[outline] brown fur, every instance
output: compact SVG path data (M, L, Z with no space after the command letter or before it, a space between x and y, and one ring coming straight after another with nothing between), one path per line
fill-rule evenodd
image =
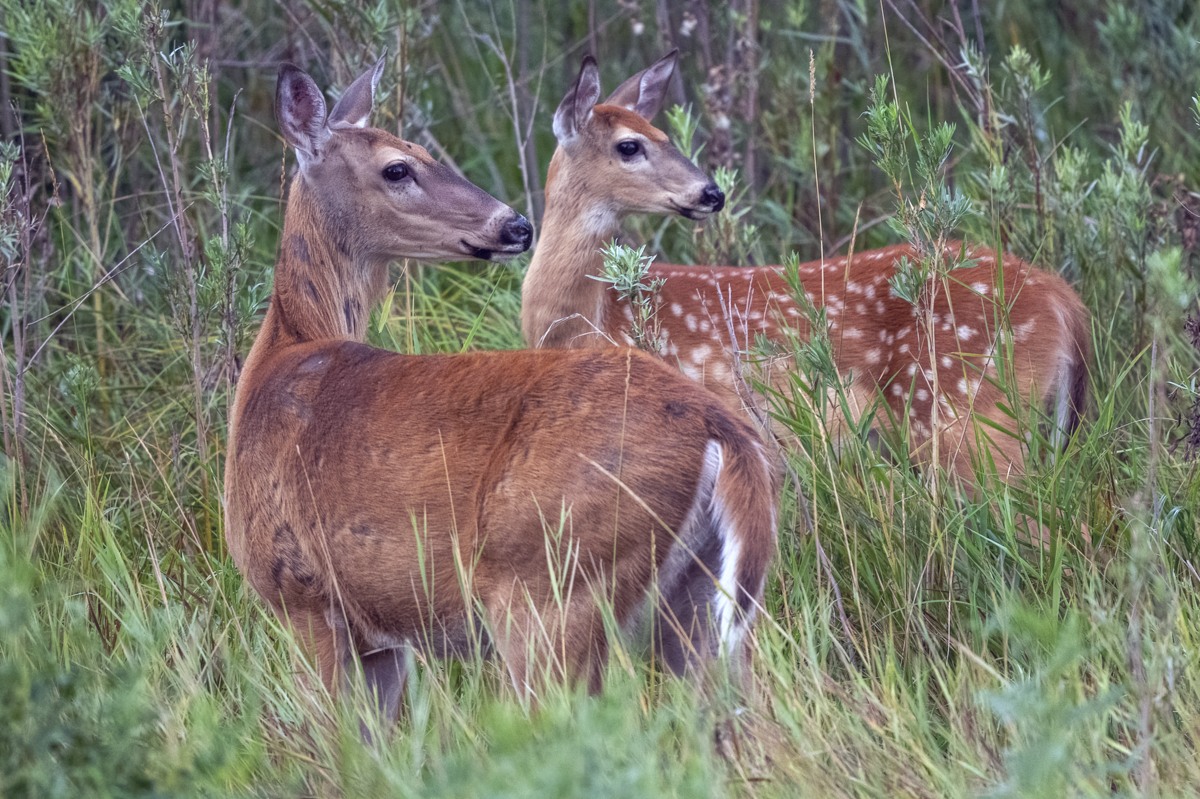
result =
M744 630L759 603L774 544L774 491L770 466L757 435L718 400L654 359L632 350L480 353L456 356L405 356L362 344L367 311L384 293L387 260L405 255L405 231L450 233L441 257L454 257L459 236L474 236L475 247L495 247L488 226L504 206L448 172L424 183L433 196L419 202L404 195L376 208L378 169L357 170L357 163L379 163L372 150L399 141L377 130L334 129L318 161L302 163L289 198L271 306L241 376L231 416L226 476L226 529L231 556L252 586L294 628L332 691L357 661L389 716L397 712L405 651L409 646L437 656L494 648L502 656L519 691L535 692L545 679L571 679L597 689L609 646L603 622L604 603L623 627L652 617L667 666L681 672L712 657L721 646L712 623L726 541L740 551L734 576L737 631ZM716 541L716 573L697 578L698 553ZM442 193L463 201L450 218L440 213ZM387 213L399 214L383 232L370 227ZM681 603L681 584L691 589L708 586ZM356 220L345 217L343 203L360 209ZM717 469L706 460L714 450L723 458ZM646 604L658 592L664 604Z

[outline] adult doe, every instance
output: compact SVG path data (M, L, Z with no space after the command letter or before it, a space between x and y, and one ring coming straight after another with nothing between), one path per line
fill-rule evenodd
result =
M532 230L524 218L430 157L424 149L367 124L383 61L354 81L327 116L323 96L309 75L287 65L279 73L275 114L299 165L290 188L270 307L241 375L231 418L226 474L226 530L232 558L257 592L292 626L332 691L358 666L389 717L398 711L408 647L439 657L470 651L498 651L518 691L535 694L547 679L580 681L597 690L608 649L606 612L621 626L649 623L659 655L673 672L693 671L724 651L737 660L760 601L775 539L775 489L771 467L756 433L720 401L659 361L632 350L503 352L444 356L405 356L363 344L369 308L385 293L388 264L395 259L501 259L528 249Z
M899 426L907 419L911 449L918 460L933 460L932 441L941 440L936 459L970 483L975 461L989 459L1003 479L1023 470L1022 440L1014 434L1008 397L1049 409L1061 433L1075 427L1086 393L1086 365L1090 352L1088 313L1076 293L1061 277L984 248L965 248L972 265L952 271L947 281L930 280L923 293L928 315L894 294L889 283L902 259L919 259L912 246L900 245L799 265L798 276L809 301L825 310L836 369L849 383L846 415L837 401L826 402L826 420L837 435L848 420L884 403L876 418L881 425ZM621 218L634 212L676 214L699 220L724 207L724 193L650 122L660 109L677 60L674 52L627 80L601 104L597 65L590 55L553 117L558 146L548 169L543 229L523 287L522 328L528 345L540 347L591 347L626 342L633 309L595 278L602 270L601 247L618 234ZM796 337L809 336L809 317L795 302L780 267L685 266L655 263L649 277L665 280L657 294L660 354L687 374L762 417L763 397L747 392L740 368L760 335L790 354ZM789 359L760 359L764 381L791 397Z

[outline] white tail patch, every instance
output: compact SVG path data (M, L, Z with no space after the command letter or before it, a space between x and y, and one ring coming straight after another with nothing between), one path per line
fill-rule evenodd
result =
M1051 436L1052 451L1056 453L1061 452L1065 445L1067 433L1074 410L1072 406L1070 373L1068 365L1059 375L1055 403L1055 426Z
M701 486L712 485L714 489L709 496L709 511L721 541L721 551L720 566L714 596L714 612L722 655L735 651L739 646L750 621L739 612L738 601L740 590L738 577L742 551L739 531L732 528L732 524L715 489L716 480L724 464L723 453L718 441L710 440L706 450Z
M1065 348L1060 348L1058 355L1057 373L1055 377L1056 389L1054 404L1055 425L1051 435L1052 452L1061 452L1065 445L1071 418L1074 413L1072 391L1072 373L1075 361L1072 353ZM1069 329L1063 310L1055 305L1054 309L1060 332L1060 340L1069 341L1067 333Z

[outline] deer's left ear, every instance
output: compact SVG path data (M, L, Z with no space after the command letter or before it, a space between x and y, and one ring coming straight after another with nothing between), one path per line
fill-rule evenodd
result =
M329 131L325 124L326 106L322 93L310 76L291 64L283 64L279 72L275 102L276 116L285 139L290 146L294 148L302 168L319 157L321 148L329 137Z
M604 102L624 107L637 113L648 121L658 114L664 104L667 88L676 68L678 57L678 50L674 50L644 70L627 79Z
M328 124L331 129L349 127L362 128L367 126L373 107L375 93L382 75L386 59L386 55L378 60L373 67L362 74L347 88L330 113Z
M599 72L595 59L589 55L584 58L579 75L574 85L564 98L555 113L553 121L553 129L556 137L560 144L564 144L573 139L587 122L599 98L600 92Z

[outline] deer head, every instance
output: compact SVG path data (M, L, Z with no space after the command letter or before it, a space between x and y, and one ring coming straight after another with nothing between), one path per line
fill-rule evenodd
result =
M278 80L275 111L284 137L297 154L299 167L290 204L296 205L298 193L314 204L311 222L323 222L326 228L318 232L329 237L340 251L352 259L376 262L407 258L423 260L451 260L469 258L500 260L519 254L529 248L533 231L525 218L434 159L424 148L368 124L384 63L383 58L353 82L327 115L324 98L312 78L294 66L283 65Z
M609 219L633 212L678 214L691 219L701 219L723 208L726 197L704 172L686 158L650 120L660 111L677 61L677 50L629 78L601 104L599 75L595 58L585 57L578 78L554 114L553 128L560 147L550 171L586 190L593 213Z

